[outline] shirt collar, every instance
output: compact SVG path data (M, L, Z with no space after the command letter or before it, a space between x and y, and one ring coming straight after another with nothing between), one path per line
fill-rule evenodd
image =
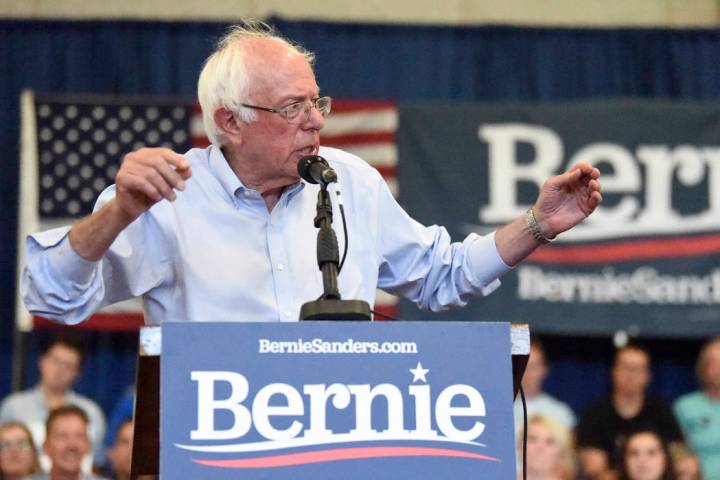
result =
M229 196L235 201L237 191L247 189L230 167L228 162L221 149L212 144L210 152L210 166L213 173Z
M212 144L210 152L210 167L216 177L230 197L236 205L239 198L243 192L254 192L256 191L243 185L239 178L231 168L221 149ZM287 195L289 199L304 188L306 182L298 181L298 182L284 189L283 196Z

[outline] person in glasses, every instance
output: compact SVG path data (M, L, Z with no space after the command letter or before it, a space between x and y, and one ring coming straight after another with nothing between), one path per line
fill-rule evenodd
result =
M333 101L322 93L313 70L313 54L285 39L261 22L249 21L230 29L204 64L197 87L204 125L211 146L181 154L162 148L146 148L125 155L114 185L101 194L93 214L72 226L32 235L26 241L27 260L20 284L28 309L64 323L78 323L103 306L135 296L144 296L145 322L158 325L166 319L181 321L297 321L302 303L315 299L324 291L315 256L317 231L313 225L319 186L301 182L296 165L305 155L321 155L337 173L347 219L349 250L338 281L341 297L374 303L376 287L409 299L421 307L435 311L466 304L471 297L487 295L499 286L498 278L542 244L585 219L601 201L598 169L583 163L546 182L532 210L485 237L474 234L454 244L444 227L425 227L408 216L395 200L379 173L360 158L340 150L321 146L320 133Z
M31 433L23 423L13 421L0 424L0 480L27 480L33 474L40 471L37 453Z

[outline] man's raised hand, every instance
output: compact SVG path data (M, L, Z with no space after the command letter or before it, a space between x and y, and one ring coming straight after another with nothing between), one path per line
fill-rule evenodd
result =
M176 199L175 190L185 190L185 182L191 175L190 163L182 156L166 148L143 148L126 155L116 176L116 202L121 211L134 220L156 203L164 199L171 201Z

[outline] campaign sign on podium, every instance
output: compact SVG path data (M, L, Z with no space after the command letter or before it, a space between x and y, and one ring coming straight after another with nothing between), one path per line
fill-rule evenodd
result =
M162 479L345 479L510 479L515 478L512 383L509 324L434 322L344 322L256 323L165 323L162 328L160 471Z

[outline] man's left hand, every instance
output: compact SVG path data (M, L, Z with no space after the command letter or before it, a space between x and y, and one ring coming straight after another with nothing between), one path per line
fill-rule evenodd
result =
M594 167L587 163L579 163L563 174L550 178L545 181L538 198L533 208L534 214L542 233L551 238L575 226L589 216L602 201L599 169Z

